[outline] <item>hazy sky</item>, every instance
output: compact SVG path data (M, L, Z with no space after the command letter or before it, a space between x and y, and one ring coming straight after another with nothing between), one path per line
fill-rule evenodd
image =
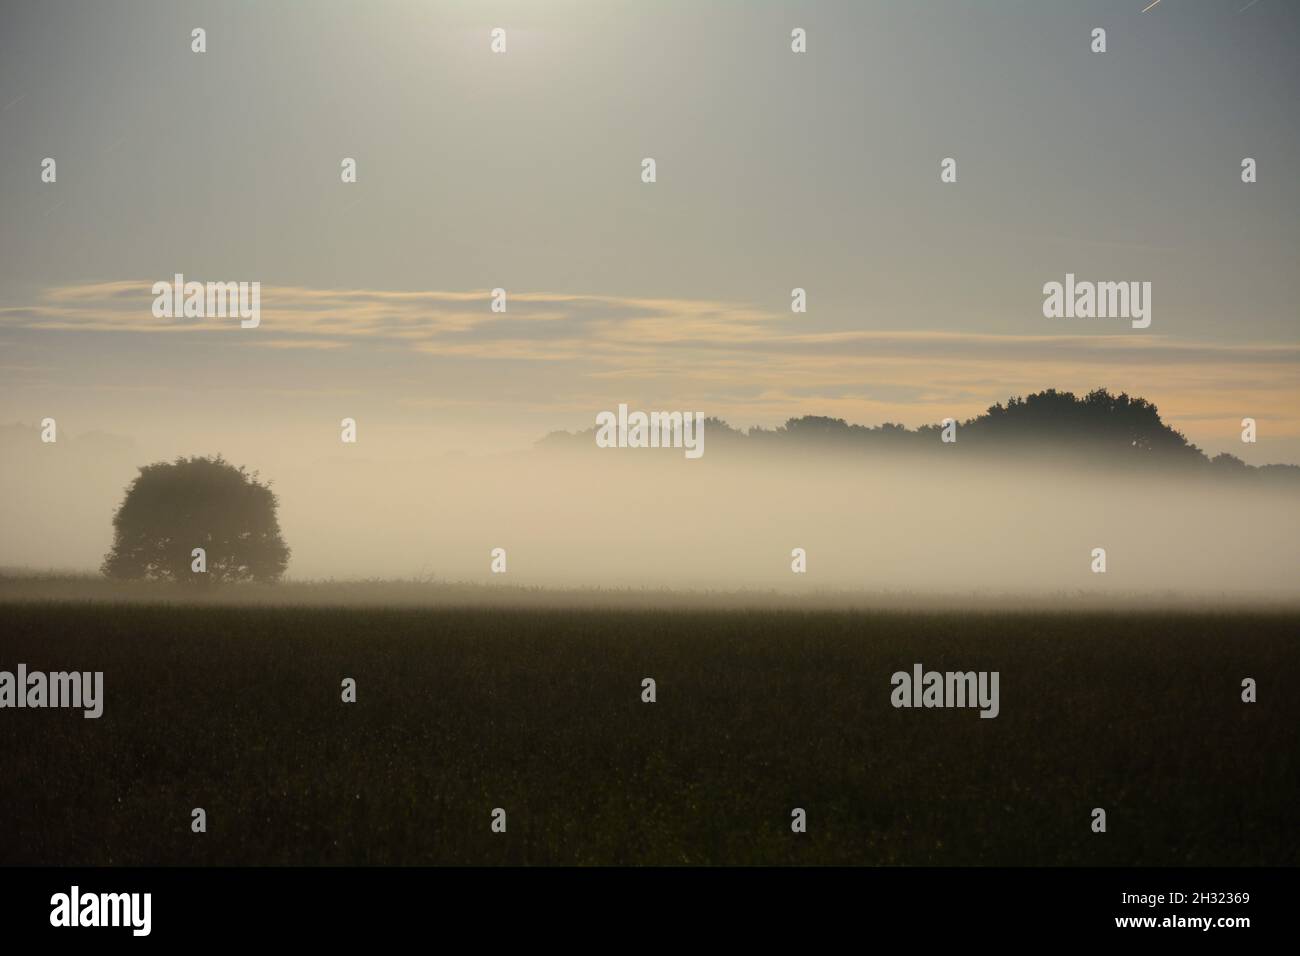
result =
M596 412L618 406L699 410L743 427L808 413L913 425L975 414L993 402L1044 388L1125 390L1147 397L1197 444L1255 461L1300 462L1300 342L1295 287L1300 241L1298 5L1272 0L1165 0L1144 14L1145 2L684 2L5 2L0 13L0 424L57 419L64 434L101 431L136 439L151 455L221 451L244 461L271 446L337 456L339 419L356 417L367 454L521 447L553 428L589 428ZM180 271L189 279L262 282L262 324L153 318L150 285ZM1152 282L1152 327L1140 332L1121 320L1044 319L1042 286L1070 272L1082 279ZM1242 416L1260 420L1259 445L1237 441ZM489 312L488 289L508 291L506 314ZM807 289L808 314L790 313L792 287ZM957 183L940 184L939 161L957 159ZM1091 28L1107 29L1107 53L1089 52ZM791 28L807 29L808 53L790 52ZM1258 160L1258 183L1239 181L1244 156ZM507 29L507 53L489 51L491 28ZM357 159L358 183L340 182L342 158ZM658 182L641 183L641 158L656 158ZM207 53L191 53L191 28L207 29ZM57 183L41 182L42 158L57 159Z

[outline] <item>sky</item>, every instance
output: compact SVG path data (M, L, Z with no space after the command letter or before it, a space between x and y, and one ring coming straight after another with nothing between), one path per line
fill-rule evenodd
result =
M0 7L0 424L28 427L33 443L46 416L68 436L101 434L129 441L140 459L218 452L254 467L292 459L298 469L338 456L340 419L356 418L363 453L379 460L449 452L492 453L524 448L553 429L588 429L598 412L619 406L700 411L745 428L808 413L913 426L975 415L997 401L1043 389L1127 391L1155 402L1165 420L1209 452L1229 451L1252 463L1300 462L1300 327L1294 283L1300 258L1297 6L1276 0L1118 0L1095 2L348 2L7 2ZM153 316L151 285L178 272L193 280L261 282L261 323ZM1043 286L1070 273L1083 280L1151 282L1152 323L1043 317ZM1240 442L1241 418L1258 420L1258 443ZM1242 157L1257 160L1258 182L1241 182ZM490 289L506 289L506 312L490 311ZM807 313L791 312L792 288L806 289ZM939 181L943 158L956 159L957 182ZM806 29L807 53L791 52L792 29ZM343 158L356 159L357 182L340 181ZM43 158L57 160L57 182L42 182ZM491 30L505 29L506 53L491 52ZM1095 27L1106 29L1107 52L1090 51ZM193 28L206 30L206 53L191 52ZM657 181L642 183L643 158L655 158Z
M6 3L0 70L0 327L5 419L30 423L62 411L71 430L170 431L176 423L250 415L292 429L346 413L383 427L471 426L453 440L466 446L522 444L555 427L580 428L620 400L707 411L744 428L808 412L913 425L976 413L995 401L1045 387L1126 389L1147 397L1203 447L1230 447L1245 415L1267 420L1259 445L1234 453L1300 462L1300 353L1292 278L1300 251L1296 177L1297 11L1291 4L1165 1L1143 14L1135 3L379 3ZM257 331L152 319L148 286L177 272L200 281L261 281L265 321ZM1117 321L1044 319L1041 286L1065 276L1153 282L1153 325L1140 333ZM1257 159L1259 182L1240 183L1241 157ZM489 312L488 290L507 289L507 313ZM957 183L939 183L939 160L957 159ZM791 288L807 289L808 313L790 313ZM341 158L357 159L357 183L340 182ZM789 31L807 30L808 53L791 53ZM656 158L658 182L640 182L641 159ZM207 53L190 52L192 27L207 30ZM58 182L41 182L41 159L56 158ZM1107 29L1107 52L1090 52L1093 27ZM489 50L494 26L507 30L505 55Z

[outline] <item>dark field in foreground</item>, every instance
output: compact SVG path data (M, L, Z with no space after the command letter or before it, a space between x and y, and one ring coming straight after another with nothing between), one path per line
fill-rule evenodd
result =
M1139 864L1293 864L1300 861L1300 652L1300 617L1292 613L1003 613L326 608L0 603L0 670L103 670L105 705L98 721L69 710L0 710L0 864L560 863ZM890 675L920 662L929 670L999 670L1001 716L980 720L977 709L921 710L890 707ZM1241 679L1259 681L1259 703L1241 702ZM357 679L358 703L340 702L342 678ZM807 809L808 833L790 832L793 807ZM1107 809L1108 833L1090 832L1093 807ZM208 833L190 832L193 807L207 810ZM657 680L658 702L640 702L643 677ZM494 807L508 812L508 833L489 830Z

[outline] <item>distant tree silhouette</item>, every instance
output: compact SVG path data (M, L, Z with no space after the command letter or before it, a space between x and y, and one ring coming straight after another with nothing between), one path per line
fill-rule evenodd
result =
M970 456L1011 461L1032 459L1141 470L1160 467L1215 476L1262 476L1277 482L1300 482L1300 467L1289 465L1252 466L1229 454L1218 455L1213 461L1181 433L1162 421L1155 405L1145 399L1098 388L1079 399L1072 393L1049 389L990 406L985 413L958 424L956 445L941 445L941 424L929 424L910 430L901 424L885 423L875 427L848 423L844 419L812 415L788 419L782 427L739 430L716 418L706 418L707 447L726 446L776 452L828 451L881 456L902 453L922 455ZM544 450L593 449L595 428L576 433L552 432L537 444Z
M1245 474L1251 469L1243 460L1229 453L1225 452L1217 455L1211 460L1210 464L1217 474Z
M1005 406L997 404L989 408L986 414L966 422L961 429L967 440L991 446L1029 446L1058 451L1065 445L1085 454L1176 463L1204 460L1203 454L1180 433L1162 422L1155 405L1142 398L1133 398L1124 393L1115 396L1104 389L1096 389L1080 400L1072 393L1051 389L1022 398L1012 397Z
M279 579L286 568L290 552L281 537L276 515L277 499L267 484L260 483L256 477L218 457L177 458L173 463L162 462L140 467L113 519L115 533L114 546L103 562L102 571L108 577L124 579L148 578L200 584L244 580L272 583ZM192 572L194 548L205 549L207 574Z

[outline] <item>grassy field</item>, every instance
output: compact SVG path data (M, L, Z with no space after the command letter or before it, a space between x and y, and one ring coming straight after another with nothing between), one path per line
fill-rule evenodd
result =
M1294 864L1300 861L1300 616L1293 612L974 612L651 609L299 607L28 602L0 602L0 669L105 671L105 716L88 721L77 711L0 709L0 864L543 864ZM938 670L998 670L1001 716L979 720L978 711L893 709L889 676L918 662ZM1242 704L1239 684L1246 675L1259 681L1259 703ZM807 809L808 833L790 832L793 807ZM1090 832L1093 807L1107 809L1108 833ZM207 810L208 833L190 832L193 807ZM640 702L643 677L657 680L658 702ZM340 681L357 680L357 703L340 702ZM506 834L489 830L494 807L508 811Z

